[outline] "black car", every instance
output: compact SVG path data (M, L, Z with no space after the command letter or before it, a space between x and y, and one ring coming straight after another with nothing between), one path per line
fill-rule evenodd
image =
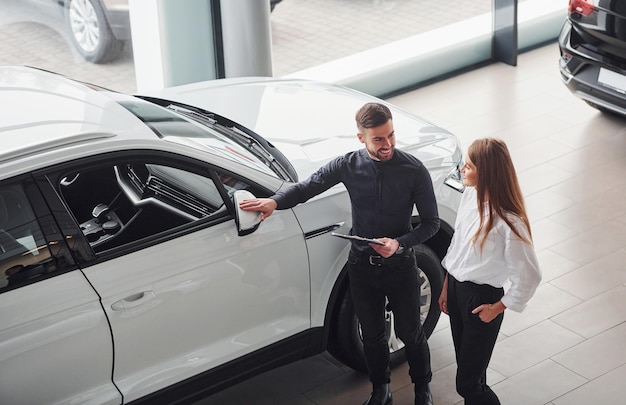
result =
M597 109L626 116L626 1L606 0L570 0L567 17L559 37L560 59L559 63L562 80L572 93Z

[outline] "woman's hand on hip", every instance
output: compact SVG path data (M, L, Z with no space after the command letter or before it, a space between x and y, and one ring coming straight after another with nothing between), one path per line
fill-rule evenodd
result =
M502 302L500 301L493 304L483 304L479 306L472 310L472 314L478 314L480 319L485 323L489 323L505 310L506 308Z

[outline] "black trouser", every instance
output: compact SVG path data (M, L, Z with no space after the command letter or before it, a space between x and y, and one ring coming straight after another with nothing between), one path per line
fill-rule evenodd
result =
M503 288L498 288L488 285L480 285L467 281L461 283L448 274L448 282L447 305L449 313L450 323L455 350L457 366L456 385L457 391L465 400L465 405L487 405L500 404L499 399L487 384L486 375L488 366L503 319L503 312L488 324L481 321L478 314L472 314L472 310L482 304L491 304L500 300L504 293Z
M385 321L385 297L387 297L394 316L396 334L404 342L407 360L410 368L409 373L413 382L419 386L429 383L432 377L428 344L420 322L420 289L414 253L411 249L401 255L395 255L387 259L350 252L348 263L351 293L356 314L361 324L366 361L368 366L370 381L374 384L390 383L389 352Z

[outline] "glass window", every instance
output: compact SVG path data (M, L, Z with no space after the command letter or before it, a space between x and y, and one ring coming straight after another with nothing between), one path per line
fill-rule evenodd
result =
M0 186L0 290L34 280L54 272L56 268L54 259L46 242L28 199L21 184Z
M427 32L483 14L491 13L493 0L457 1L447 2L404 0L364 0L352 1L330 0L285 0L277 4L271 16L273 65L274 75L278 77L293 73L401 40L419 34ZM372 61L373 66L377 66L378 61Z
M57 187L63 200L75 218L91 247L97 254L135 242L157 236L161 237L186 228L191 224L201 221L212 223L232 218L231 205L224 203L234 189L250 189L248 184L230 175L212 176L208 169L196 172L167 163L138 159L133 161L122 161L94 166L61 176Z
M171 105L166 109L151 103L139 100L130 101L125 100L118 103L147 124L159 137L167 139L176 138L185 138L192 139L194 143L202 145L214 153L254 169L273 176L280 175L271 169L273 159L268 159L266 151L250 146L255 144L249 136L235 128L226 126L220 123L207 114L197 113L179 106ZM179 111L179 114L173 111Z
M428 47L442 49L450 45L448 36L465 38L468 34L454 25L492 13L495 2L491 0L462 1L368 0L269 0L272 10L270 20L273 77L293 75L314 67L426 33L434 33ZM137 92L136 73L128 0L75 2L87 6L78 18L70 19L71 7L63 7L64 1L35 0L30 1L0 0L0 26L5 39L0 44L0 64L32 65L64 74L74 78L126 93ZM532 3L532 19L539 21L541 25L555 2L565 11L568 2L564 0L519 0L519 4ZM169 74L179 71L184 75L191 70L186 66L176 67L177 60L171 60ZM532 46L535 39L545 43L544 35L535 36L533 31L528 46ZM452 45L455 54L473 53L475 44L460 52ZM372 68L377 69L383 57L372 57ZM431 79L450 72L442 65L440 74L432 72ZM170 39L178 44L180 31ZM443 27L454 27L453 31L441 32ZM85 35L82 27L89 27L90 35ZM153 52L149 49L141 52L142 57ZM530 30L537 31L536 24L531 24ZM206 71L212 71L215 67L207 66ZM520 31L520 45L524 41ZM470 66L477 62L470 59ZM140 40L136 47L143 46ZM411 54L412 50L401 51ZM75 9L73 16L78 17ZM558 22L560 28L562 17Z

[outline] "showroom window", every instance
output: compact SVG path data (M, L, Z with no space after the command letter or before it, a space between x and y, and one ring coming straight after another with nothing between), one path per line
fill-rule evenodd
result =
M489 31L491 25L490 16L495 0L462 1L458 0L420 2L413 0L283 0L276 3L269 17L271 25L273 76L293 75L324 79L324 75L301 75L297 73L376 48L417 36L431 33L437 41L426 41L435 49L450 48L454 57L447 61L432 60L430 64L419 65L411 70L426 70L423 76L407 79L415 84L446 73L449 68L458 69L457 65L469 66L490 55L489 50L476 54L476 44L463 45L460 51L457 43L451 44L447 34L438 31L445 27L454 27L463 22L487 16L478 23ZM137 91L133 43L126 39L123 20L116 20L118 39L125 42L123 46L117 43L114 47L117 53L114 59L98 64L87 61L82 53L76 50L76 41L71 38L72 27L68 26L64 10L57 2L0 0L0 38L0 65L32 65L122 92L133 93ZM567 2L562 0L519 0L519 16L528 27L520 31L519 46L525 48L545 41L548 36L556 39L560 25L564 21ZM562 19L548 22L552 31L547 36L539 34L545 29L546 14L554 13L555 7L562 11ZM474 26L450 30L460 38L472 37ZM389 91L358 83L353 86L371 93L384 93ZM384 55L366 58L372 69L389 57ZM407 59L416 47L410 47L399 52ZM185 46L202 46L211 41L196 41ZM348 73L365 74L348 65L345 69ZM387 79L393 78L396 73L384 74ZM107 33L111 39L115 33Z
M283 0L275 9L271 15L274 76L282 76L381 46L483 14L491 13L492 0L455 1L373 0Z

